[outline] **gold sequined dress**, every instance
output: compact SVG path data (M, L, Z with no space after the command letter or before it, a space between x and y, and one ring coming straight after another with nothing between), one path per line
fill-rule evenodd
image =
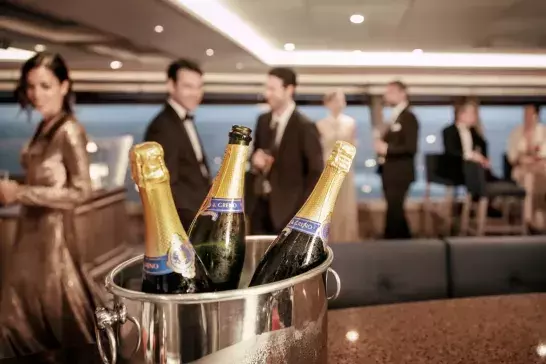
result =
M93 302L77 265L73 259L67 243L76 238L72 214L75 207L89 197L91 190L88 155L86 151L87 137L84 129L71 115L63 114L46 124L41 123L29 144L22 152L22 163L26 171L26 181L18 197L23 207L18 223L16 242L8 259L8 268L1 285L0 302L0 358L27 354L69 346L76 346L93 341Z

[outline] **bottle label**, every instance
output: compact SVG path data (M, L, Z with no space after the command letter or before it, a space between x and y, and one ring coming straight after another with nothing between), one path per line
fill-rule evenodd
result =
M296 216L290 222L287 227L290 229L296 230L310 235L316 235L320 236L322 240L326 242L328 239L330 224L331 223L327 222L321 223L300 217Z
M204 210L209 211L220 213L244 213L244 204L243 199L225 198L210 198L207 205Z
M163 275L175 272L185 277L190 279L195 277L195 254L188 241L184 241L179 234L173 234L171 238L169 249L165 255L157 257L151 257L145 256L144 261L144 272L151 275Z
M292 219L288 225L289 228L308 234L313 235L315 235L320 228L321 224L317 222L296 216Z
M322 223L322 227L320 231L320 236L324 242L327 242L328 240L330 229L330 223L328 222L323 224Z
M162 275L172 273L172 269L167 266L167 255L163 256L157 257L152 257L144 256L144 272L151 275Z

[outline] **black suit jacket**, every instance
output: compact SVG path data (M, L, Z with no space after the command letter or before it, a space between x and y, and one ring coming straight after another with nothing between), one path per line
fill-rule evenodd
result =
M461 138L457 127L454 123L444 128L442 132L445 158L444 157L444 162L439 172L444 176L459 184L464 184L464 153ZM480 153L487 157L487 141L477 132L475 128L470 128L470 132L472 137L473 150L480 149ZM489 170L487 176L488 180L494 180L494 178Z
M462 143L458 129L455 124L452 124L443 129L442 135L443 137L444 150L445 154L454 157L458 157L463 158L463 148ZM472 136L473 148L475 150L479 148L481 154L487 157L487 143L483 137L477 132L475 128L470 128L471 136Z
M278 230L282 229L297 212L312 191L324 168L324 163L318 130L314 124L296 109L288 120L281 142L273 156L275 160L271 168L269 179L271 186L271 192L269 197L270 205L270 216L274 226ZM255 130L254 149L269 149L270 130L271 112L259 116ZM246 199L248 214L252 213L256 197L251 190L253 175L247 182L247 193Z
M384 182L389 183L412 183L415 179L415 170L414 161L417 151L418 141L419 125L415 116L408 107L403 110L395 121L384 135L383 139L388 145L387 154L385 157L385 161L380 168L380 172L383 176Z
M182 121L176 112L169 104L165 104L161 112L155 117L146 130L144 139L147 141L155 141L162 145L165 155L165 162L170 174L170 179L173 196L175 202L176 208L191 211L196 214L207 194L210 187L210 178L204 177L202 173L190 140ZM208 170L209 170L204 151L203 152L203 161Z

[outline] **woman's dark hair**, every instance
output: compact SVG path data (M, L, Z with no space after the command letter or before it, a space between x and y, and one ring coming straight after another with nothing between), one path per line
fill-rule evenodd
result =
M15 95L20 105L23 109L27 109L31 103L27 95L27 78L30 71L39 67L44 67L50 70L61 83L67 80L68 84L68 91L63 100L62 110L67 113L72 113L72 107L74 99L72 88L72 81L69 75L69 70L63 58L59 54L46 52L40 52L35 55L24 63L21 69L21 74L15 91Z

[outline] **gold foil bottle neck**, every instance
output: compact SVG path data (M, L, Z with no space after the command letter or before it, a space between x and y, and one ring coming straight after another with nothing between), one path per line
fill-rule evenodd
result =
M328 223L333 212L337 197L347 173L350 169L353 160L356 153L356 148L349 143L341 141L337 141L323 171L312 192L297 214L298 217L307 219L321 224Z
M327 166L331 166L340 170L348 174L353 160L356 154L356 147L348 142L341 141L337 141L326 163Z
M145 242L145 262L148 260L149 265L145 263L144 270L149 274L164 274L172 271L180 274L187 278L193 278L195 274L195 254L190 245L187 234L181 223L175 206L169 181L169 174L165 165L163 148L157 142L144 142L131 148L130 154L131 168L131 174L134 181L139 187L139 192L141 199L144 217L146 235ZM160 268L164 262L168 269Z
M131 172L133 181L141 188L146 188L147 185L168 182L170 178L169 173L164 161L164 151L160 144L156 142L143 142L132 147L130 152Z

